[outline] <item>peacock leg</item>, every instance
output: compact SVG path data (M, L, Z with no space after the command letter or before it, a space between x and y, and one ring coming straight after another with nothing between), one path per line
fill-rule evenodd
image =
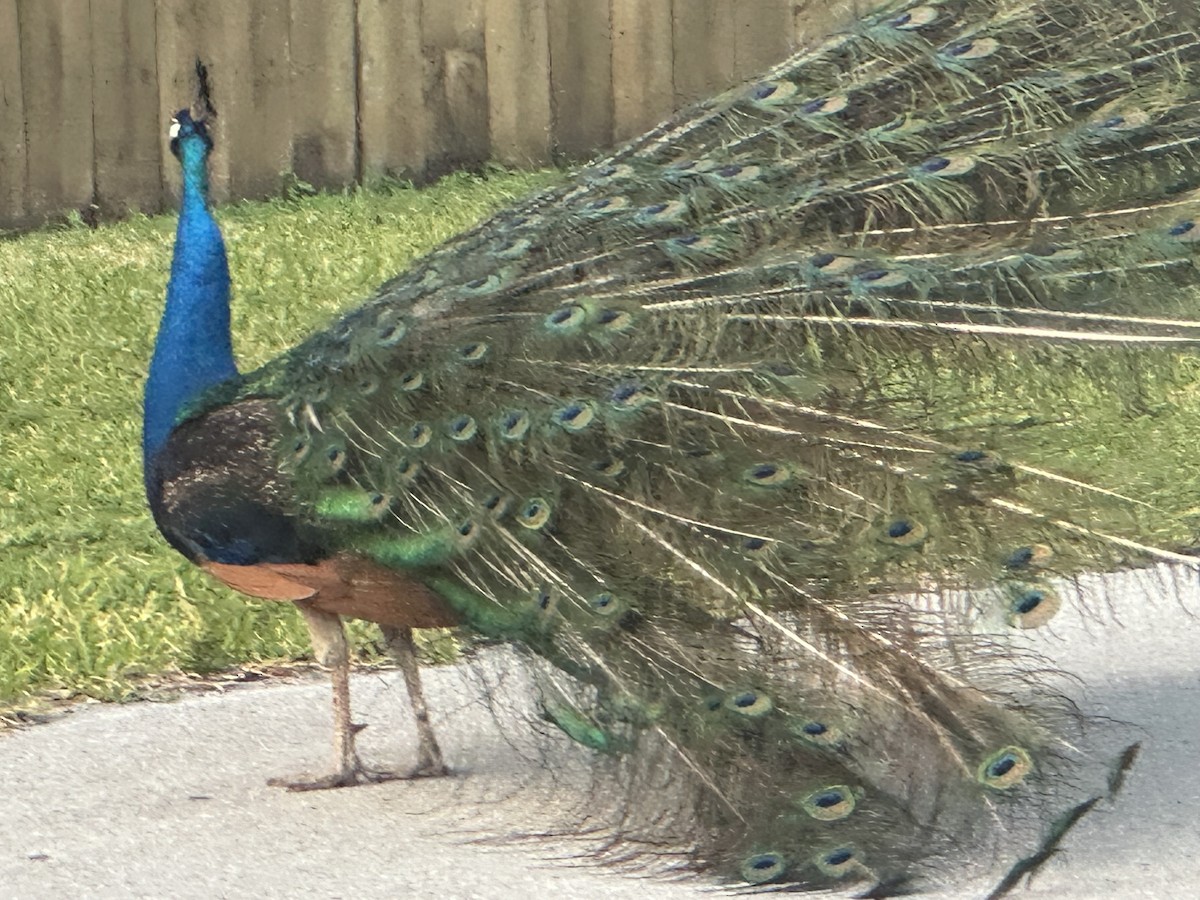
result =
M416 657L411 627L380 626L389 651L403 672L412 710L416 721L419 745L418 750L418 762L410 777L429 777L446 775L451 772L444 763L441 751L430 723L421 683L419 664Z
M291 781L283 779L272 779L270 783L294 791L319 790L387 780L397 777L389 773L368 771L360 762L355 747L355 736L362 726L354 724L351 717L350 688L350 661L348 645L340 617L308 607L302 603L297 603L306 622L317 662L331 669L333 692L333 745L334 767L329 775L312 781Z

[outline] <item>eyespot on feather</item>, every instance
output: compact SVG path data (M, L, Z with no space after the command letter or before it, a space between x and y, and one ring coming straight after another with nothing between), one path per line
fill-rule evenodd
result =
M928 536L927 528L919 522L908 518L897 518L888 523L884 528L881 537L884 542L904 547L914 547L920 545Z
M1061 608L1062 600L1058 592L1048 587L1037 585L1014 585L1009 588L1008 605L1008 621L1012 626L1024 629L1037 628L1049 622Z
M478 430L476 421L473 417L464 414L452 419L447 428L447 436L458 443L464 443L474 438Z
M1180 222L1171 227L1167 232L1168 236L1180 243L1195 243L1200 242L1200 228L1197 227L1194 220L1189 219Z
M399 313L389 310L381 314L376 321L376 338L379 345L385 347L392 347L398 345L407 334L408 326Z
M531 425L530 417L526 412L519 410L510 410L500 416L499 425L501 437L510 441L518 441L523 439L528 435Z
M789 724L789 730L799 738L807 743L820 747L829 747L836 746L844 736L842 730L821 720L815 719L808 719Z
M848 817L855 809L856 799L852 790L844 785L833 785L822 788L807 795L800 802L801 808L811 817L820 821L836 821Z
M802 104L799 111L801 115L812 116L829 116L845 110L849 104L849 98L845 95L834 95L817 99L809 100Z
M512 498L501 494L492 494L487 497L481 505L495 521L503 518L511 511L513 503Z
M458 352L459 356L465 363L472 364L476 364L481 362L487 357L489 350L489 345L484 342L474 342L461 347Z
M937 8L930 6L918 6L901 13L890 20L889 25L894 29L906 31L919 29L936 21L939 14Z
M762 556L768 553L771 547L771 542L767 539L760 537L755 536L742 538L737 545L744 554L748 556Z
M540 530L548 523L551 513L551 505L542 498L531 498L516 512L516 521L523 527L530 530Z
M974 157L967 155L957 156L936 156L925 160L912 169L913 174L918 177L952 178L970 173L974 168L978 160Z
M608 331L617 332L626 330L633 322L633 315L626 311L612 308L601 308L596 313L596 323Z
M910 279L909 275L897 269L872 268L854 275L854 282L856 286L869 290L877 290L897 287L909 283Z
M576 433L585 429L595 421L595 410L590 404L584 401L576 400L555 411L553 415L553 421L569 433Z
M397 473L405 486L411 485L419 476L422 468L419 462L418 462L405 457L401 458L397 466Z
M986 787L997 790L1008 790L1017 786L1034 770L1032 759L1027 751L1017 746L1008 746L987 757L980 765L977 774L978 781Z
M497 274L492 274L487 276L475 279L462 285L461 292L465 295L470 295L474 296L483 295L494 293L502 287L502 278Z
M779 487L788 483L791 479L793 473L789 467L775 463L765 462L754 465L744 472L744 480L749 484L761 487Z
M865 868L857 852L851 847L839 847L820 854L814 859L814 864L821 873L828 877L839 879L852 875L865 874Z
M405 445L413 449L421 449L428 445L432 437L432 429L428 424L421 422L413 424L406 433L403 442Z
M755 690L747 689L732 693L724 699L723 704L725 709L737 715L752 719L758 719L770 715L774 709L774 704L770 697L764 693Z
M1017 570L1029 568L1036 568L1046 564L1054 557L1054 551L1049 545L1039 543L1024 546L1012 551L1005 560L1004 565L1006 569Z
M401 391L408 393L414 392L424 386L425 380L423 373L416 371L411 371L401 376L398 385Z
M626 464L620 457L608 457L593 462L593 469L606 478L616 478L626 472Z
M459 523L455 528L455 540L460 551L469 549L475 544L479 537L481 530L480 526L472 519L466 519Z
M609 398L613 407L624 412L636 411L652 403L654 399L653 394L642 385L635 383L625 383L619 385L612 390Z
M745 859L739 866L739 872L745 881L755 885L766 884L779 880L786 874L788 866L784 856L778 853L769 852L755 854Z
M754 85L747 92L747 97L757 105L768 107L782 105L795 95L797 88L795 84L785 80L777 81L764 81Z
M557 333L567 333L576 331L586 321L586 310L577 304L567 304L556 309L546 316L544 323L547 330Z
M592 596L589 601L589 607L597 614L606 618L619 617L627 608L625 604L611 593L606 591Z
M638 210L633 219L640 224L647 225L665 223L675 223L680 221L685 217L689 210L688 204L682 200L672 200L662 201L644 206Z
M958 61L964 61L971 62L989 57L995 53L1001 45L999 41L993 38L985 37L971 40L965 40L952 43L942 47L938 52L941 57Z

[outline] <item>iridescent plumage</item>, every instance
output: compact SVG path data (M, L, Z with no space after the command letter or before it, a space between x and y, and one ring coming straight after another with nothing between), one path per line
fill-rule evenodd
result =
M1133 758L1061 695L1018 633L1051 624L1077 574L1173 561L1195 566L1187 448L1175 430L1191 410L1189 356L1197 338L1196 217L1200 210L1200 11L1173 1L951 0L893 7L673 120L577 174L570 183L488 220L381 287L364 305L258 371L216 382L174 411L176 429L146 460L158 521L177 548L243 590L316 607L334 644L337 613L361 615L399 629L455 621L483 637L514 641L543 662L542 711L568 735L626 770L629 798L617 837L684 842L698 867L728 879L809 887L860 884L880 897L1001 860L1017 875L1033 867ZM1154 458L1114 468L1095 443L1135 433L1160 442ZM346 710L340 759L354 754ZM669 782L679 805L643 785Z

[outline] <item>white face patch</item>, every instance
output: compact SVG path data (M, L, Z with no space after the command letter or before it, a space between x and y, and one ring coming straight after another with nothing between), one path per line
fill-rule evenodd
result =
M174 139L178 137L181 127L179 121L176 119L172 119L169 128L169 139Z

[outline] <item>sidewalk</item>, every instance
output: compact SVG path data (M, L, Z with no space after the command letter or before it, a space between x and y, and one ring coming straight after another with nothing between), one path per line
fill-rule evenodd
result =
M552 857L570 856L572 847L484 838L552 826L585 782L573 748L547 761L520 744L519 711L504 707L522 686L513 679L500 693L495 713L480 700L479 667L428 669L428 695L443 746L458 777L294 795L265 785L268 777L318 771L326 761L329 709L325 680L311 676L184 698L178 702L84 707L55 721L0 736L0 897L359 898L624 898L639 900L712 896L709 885L638 878ZM1061 643L1063 664L1082 675L1105 713L1144 727L1143 754L1118 802L1088 815L1019 898L1182 897L1200 893L1200 623L1167 599L1145 604L1142 593L1156 589L1150 575L1121 582L1123 627L1074 625ZM377 764L410 761L415 751L405 695L397 673L358 675L354 687L357 719L370 723L361 740L364 759Z

